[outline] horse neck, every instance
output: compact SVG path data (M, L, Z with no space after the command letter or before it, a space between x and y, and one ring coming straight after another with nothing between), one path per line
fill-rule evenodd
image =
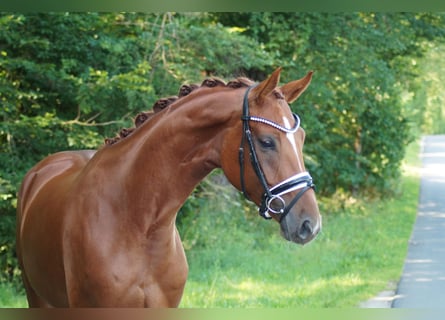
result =
M155 118L140 127L131 135L115 145L104 148L98 158L102 158L102 163L106 164L106 169L113 184L125 186L123 197L127 205L126 212L138 214L142 213L145 224L164 223L171 225L176 217L176 213L199 182L216 167L220 167L220 151L225 127L232 125L240 118L233 115L241 115L242 93L238 90L223 90L211 95L211 89L205 89L184 98L183 103L178 103L163 111Z

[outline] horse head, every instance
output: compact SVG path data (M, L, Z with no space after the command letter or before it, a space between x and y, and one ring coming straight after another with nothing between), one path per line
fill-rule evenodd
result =
M306 132L301 128L299 116L291 112L289 104L296 100L304 91L310 83L312 76L312 71L301 79L290 82L280 87L278 86L281 69L279 68L268 78L257 85L249 87L244 94L243 111L239 124L227 136L225 147L226 155L222 155L222 167L226 175L233 185L244 192L245 196L259 206L260 215L267 219L275 219L280 225L282 235L286 240L301 244L305 244L315 238L321 227L321 217L316 200L312 178L305 168L303 157L303 146ZM235 141L242 141L234 150Z

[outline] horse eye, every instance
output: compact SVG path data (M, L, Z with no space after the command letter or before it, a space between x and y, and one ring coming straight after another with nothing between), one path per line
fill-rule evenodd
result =
M263 149L275 150L276 148L275 142L272 138L268 138L269 137L265 138L260 138L259 141L260 144Z

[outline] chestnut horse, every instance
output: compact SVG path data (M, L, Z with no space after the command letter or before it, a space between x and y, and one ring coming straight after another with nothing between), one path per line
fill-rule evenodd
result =
M321 218L314 193L312 179L305 169L302 152L305 135L297 115L292 113L289 106L308 86L312 77L312 71L303 78L277 88L281 69L277 69L270 77L255 86L249 79L239 78L228 83L214 79L207 80L199 87L184 87L179 97L161 100L154 108L157 112L140 114L135 120L136 128L122 131L120 139L110 139L97 151L89 150L61 152L48 156L32 168L24 178L19 194L17 225L17 252L30 307L176 307L180 302L188 271L188 265L175 223L177 212L198 183L215 168L222 168L229 181L260 207L261 216L277 220L284 238L295 243L304 244L315 238L321 227Z

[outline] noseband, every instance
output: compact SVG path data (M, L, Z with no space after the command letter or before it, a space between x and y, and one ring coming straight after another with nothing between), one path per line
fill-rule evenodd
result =
M239 158L241 186L244 196L250 200L245 187L244 170L244 147L246 140L248 144L251 163L254 170L259 180L263 187L264 191L261 204L259 208L259 214L266 219L271 219L272 217L269 213L278 216L278 220L281 222L291 209L303 195L307 190L315 188L312 178L308 172L303 172L295 175L279 183L270 189L259 162L255 148L251 130L250 131L249 120L271 126L280 131L287 133L295 133L300 126L300 119L297 114L293 113L295 124L293 128L289 129L282 126L272 121L259 117L249 115L249 110L248 95L253 86L250 86L247 90L244 96L243 105L243 114L241 118L243 122L243 133L239 150ZM282 197L284 194L301 189L291 201L288 205Z

